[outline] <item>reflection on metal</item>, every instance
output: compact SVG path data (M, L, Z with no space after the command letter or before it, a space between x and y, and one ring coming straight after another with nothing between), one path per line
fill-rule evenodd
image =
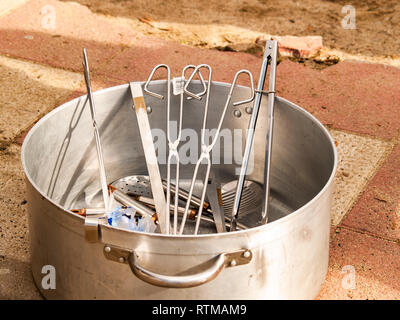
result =
M116 262L129 264L133 273L140 279L152 285L169 288L189 288L199 286L209 282L217 277L221 272L225 268L235 267L247 264L251 262L253 256L251 250L244 249L228 253L223 253L217 256L211 266L194 274L177 276L165 275L153 272L140 265L135 252L113 246L106 244L103 251L106 259Z

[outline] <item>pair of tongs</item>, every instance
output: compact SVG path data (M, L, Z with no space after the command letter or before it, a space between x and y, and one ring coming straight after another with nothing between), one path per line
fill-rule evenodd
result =
M268 109L268 128L266 138L266 149L264 171L264 199L262 211L261 222L262 224L266 224L268 219L268 209L270 189L270 171L273 129L274 119L275 84L276 80L276 71L278 52L278 44L276 40L267 40L257 89L253 110L248 129L244 154L236 191L232 212L231 231L235 231L237 228L237 221L242 193L249 159L254 137L254 132L261 103L262 97L264 94L268 96L268 101L267 105ZM263 90L267 73L268 65L270 66L269 88L267 92Z
M149 90L149 84L155 73L158 69L163 68L167 70L167 99L166 103L167 133L168 147L169 149L167 161L166 201L166 221L165 219L166 227L166 233L170 234L170 221L169 216L171 193L171 167L174 159L176 164L175 173L175 179L176 183L173 192L175 196L174 198L173 229L173 234L177 234L178 216L178 206L180 190L179 189L179 173L180 161L178 149L181 138L182 124L183 114L184 94L185 93L192 95L192 93L181 88L180 93L180 99L179 114L177 135L176 140L172 138L170 133L171 117L170 107L171 83L171 74L169 66L164 64L160 64L154 67L147 80L144 86L144 91L148 94L159 99L164 99L164 96ZM179 81L183 87L185 81L185 74L188 69L195 69L195 65L188 65L183 68L181 78L174 78L174 81ZM203 91L197 94L199 97L205 94L206 90L204 79L198 70L199 77L203 86Z
M209 104L209 100L210 96L212 79L212 70L210 66L206 64L201 64L194 69L184 88L185 93L197 100L201 100L201 97L188 91L187 89L195 74L202 68L208 69L208 77L206 99L205 103L203 120L201 134L201 154L196 163L189 191L188 200L186 204L185 210L180 227L179 234L182 236L187 217L195 183L198 173L200 165L204 160L207 166L206 169L206 173L203 180L203 188L201 194L201 200L195 226L194 234L198 234L203 207L211 169L211 163L210 154L218 139L225 116L232 97L233 92L239 75L245 72L249 76L251 84L251 97L245 100L232 103L235 106L251 102L254 98L254 87L252 74L247 70L240 70L235 75L222 112L215 135L210 144L207 144L205 140L205 135ZM213 210L214 213L217 210ZM215 215L214 218L216 220Z

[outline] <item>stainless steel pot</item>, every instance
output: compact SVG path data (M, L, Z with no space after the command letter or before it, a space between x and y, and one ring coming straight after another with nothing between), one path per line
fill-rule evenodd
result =
M328 132L313 116L294 104L282 98L276 97L274 141L272 155L270 219L268 224L230 233L207 233L205 229L204 234L177 236L134 232L101 225L99 243L87 243L84 237L84 219L68 210L74 207L90 207L101 203L101 189L92 132L90 112L83 96L64 104L41 119L29 132L22 147L22 161L26 176L28 194L32 272L37 286L46 298L72 299L310 299L316 296L326 276L328 261L331 198L337 162L335 146ZM139 133L128 84L97 91L94 95L102 138L108 182L132 175L147 174ZM256 129L254 155L254 169L249 176L251 180L262 184L265 148L266 122L266 100L264 98ZM213 82L211 95L208 127L215 127L229 87L226 83ZM190 99L184 107L184 128L200 129L203 111L199 102ZM165 108L160 100L147 96L146 103L153 110L149 115L151 127L165 130ZM242 105L240 118L232 110L226 117L224 128L246 131L250 115L246 111L247 105ZM53 265L56 271L56 290L46 290L41 287L43 265ZM224 183L236 179L236 170L240 163L214 165ZM237 99L249 97L249 89L240 86L237 91ZM251 224L258 215L241 213L244 223ZM181 166L182 176L189 179L193 165ZM159 92L165 91L165 81L156 81L153 88ZM171 106L177 106L178 97L172 97ZM165 175L165 166L161 166L161 173ZM222 144L221 153L226 149Z

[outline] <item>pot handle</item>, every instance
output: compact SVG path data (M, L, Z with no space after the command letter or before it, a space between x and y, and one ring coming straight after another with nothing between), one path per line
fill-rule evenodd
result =
M143 281L156 286L170 288L189 288L199 286L208 282L216 278L225 267L232 267L249 263L252 258L252 254L250 250L244 249L229 253L223 253L218 255L212 265L206 269L194 274L179 276L175 276L159 274L149 270L139 265L138 260L134 251L127 251L123 249L106 245L104 249L104 252L107 259L123 263L128 263L132 271L137 277Z

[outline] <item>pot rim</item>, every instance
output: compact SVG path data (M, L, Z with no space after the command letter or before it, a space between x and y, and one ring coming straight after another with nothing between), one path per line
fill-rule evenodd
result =
M205 234L189 235L179 235L148 233L123 229L106 225L98 224L103 228L108 228L122 232L126 232L135 235L166 238L171 239L189 239L227 237L233 235L244 235L248 233L270 230L276 228L290 220L292 220L299 216L322 197L325 192L333 182L334 177L336 173L338 162L337 150L335 143L328 130L322 124L319 120L310 113L296 104L282 97L275 96L276 100L286 103L313 121L323 132L330 142L333 151L334 161L330 177L318 193L309 201L304 205L286 216L272 222L245 230L240 230L232 232ZM75 214L71 211L66 209L51 199L40 190L29 174L25 161L25 155L27 146L31 137L42 122L44 122L58 112L69 107L66 105L87 95L83 95L66 102L52 110L44 116L30 129L23 142L21 149L21 160L24 173L29 182L42 197L64 213L84 221L84 217ZM128 88L129 84L127 83L99 90L92 94L97 95L124 88ZM223 86L230 87L231 83L216 81L212 83ZM161 83L167 80L155 80L154 83ZM237 85L239 87L249 88L247 86Z

